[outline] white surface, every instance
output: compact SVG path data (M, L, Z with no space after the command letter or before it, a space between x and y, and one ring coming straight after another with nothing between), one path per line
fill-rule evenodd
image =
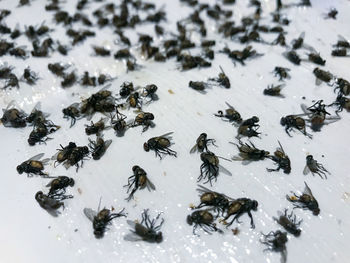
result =
M42 110L51 113L50 119L62 127L46 145L29 146L26 140L32 128L16 129L0 127L1 146L0 157L2 169L0 204L2 211L0 223L0 262L219 262L280 262L279 253L263 253L264 246L259 242L260 232L281 229L271 218L280 210L293 207L284 197L291 191L302 191L306 180L320 204L321 214L316 218L310 211L294 210L298 217L303 219L301 236L297 238L290 236L287 245L289 262L349 262L350 198L348 163L349 135L349 114L343 111L341 121L325 127L311 140L296 132L290 139L279 122L282 116L301 112L300 103L311 104L312 100L324 99L327 104L337 97L327 85L316 86L312 71L315 65L303 61L301 66L295 66L282 57L283 48L254 44L254 48L265 56L247 62L247 66L236 66L223 54L216 54L212 68L179 72L175 60L162 64L149 61L138 61L145 66L139 71L126 73L124 65L111 58L92 57L91 44L109 45L113 51L117 50L111 30L96 30L97 36L74 48L66 58L54 53L50 58L31 58L24 61L5 56L0 61L16 66L15 72L18 76L28 64L42 79L33 88L21 82L20 90L0 91L0 105L3 109L12 99L16 100L26 112L30 111L37 101L42 101ZM60 81L47 70L48 62L71 62L80 75L86 70L92 73L104 72L117 77L111 88L116 94L121 83L126 80L142 86L152 83L157 84L159 100L143 109L154 113L156 126L141 134L141 127L130 130L121 138L116 137L111 130L105 132L104 139L114 139L108 151L100 161L87 160L77 174L73 168L66 171L62 165L54 169L52 164L46 168L50 175L66 175L74 178L77 184L68 191L74 195L74 199L66 201L66 208L58 218L53 218L35 202L34 195L38 190L45 190L46 180L38 177L31 178L17 174L15 167L23 161L42 151L50 158L61 144L66 145L70 140L85 146L89 141L84 132L85 119L78 121L72 129L62 115L61 109L99 90L77 86L64 90L60 86ZM199 198L195 189L201 162L198 155L188 153L199 134L205 132L217 141L218 148L211 148L218 155L228 158L237 154L237 148L227 142L235 140L236 128L212 115L218 110L226 108L225 100L234 106L244 118L259 115L262 135L252 140L258 148L274 151L279 139L292 162L292 174L267 173L265 167L273 168L273 163L267 160L243 166L240 162L221 163L233 173L232 177L220 174L212 189L235 198L246 197L259 200L258 212L253 212L256 228L251 231L248 216L242 216L242 224L233 223L232 227L239 227L240 233L235 237L229 228L222 234L207 235L199 231L200 237L192 236L192 228L186 224L185 218L190 212L189 203L198 204ZM340 12L336 20L324 20L322 15L330 6L328 1L313 1L313 8L293 8L286 12L292 22L288 27L287 43L306 31L305 42L316 48L327 61L325 68L338 76L349 79L350 58L331 58L330 53L339 33L350 39L349 18L349 1L331 1ZM119 209L125 206L129 219L139 219L143 208L150 208L153 216L162 210L165 222L162 228L164 240L161 244L124 242L123 237L129 230L125 218L115 219L103 239L95 240L91 222L83 215L83 207L96 208L102 195L102 205ZM15 12L5 20L8 26L38 24L45 20L48 24L52 24L52 13L42 13L44 1L34 1L30 7L14 8L17 2L0 1L0 8L11 8ZM157 188L156 192L136 191L136 201L125 202L126 190L123 186L132 173L131 169L136 163L144 168ZM174 150L178 152L178 158L167 156L162 160L156 159L153 152L146 153L141 146L151 137L174 131ZM188 80L205 80L218 74L220 64L231 80L232 89L227 90L213 87L205 96L187 88ZM285 99L263 96L262 91L269 84L278 82L271 73L275 66L289 66L291 77L283 91ZM327 180L302 174L307 153L311 154L332 173ZM188 7L182 5L181 13L176 0L165 6L169 20L164 26L174 29L174 20L187 15ZM225 40L216 35L216 24L211 20L207 23L209 39L217 39L216 51L228 43L230 48L243 47L236 42ZM247 7L247 1L238 1L233 7L236 22L255 10ZM268 12L274 9L274 1L263 1L263 7L266 24L271 20ZM68 42L61 27L50 35L55 39L59 37L64 44ZM153 28L153 24L136 31L141 33ZM15 42L30 45L23 36ZM266 35L266 39L275 39L275 35ZM62 6L75 6L75 1ZM194 34L193 39L197 41L199 37ZM133 54L139 54L135 46ZM130 110L128 116L134 115ZM96 115L94 121L101 117Z

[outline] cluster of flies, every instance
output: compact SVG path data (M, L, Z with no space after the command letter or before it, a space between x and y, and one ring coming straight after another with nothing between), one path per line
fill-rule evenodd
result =
M3 21L12 11L0 9L0 33L12 40L0 39L0 56L10 55L22 59L33 57L48 57L57 50L63 57L89 37L96 37L92 27L112 28L117 38L116 43L122 47L114 52L104 46L92 45L93 56L110 57L124 62L128 71L141 69L130 47L134 46L143 58L161 62L175 57L181 71L209 67L217 52L227 55L236 64L246 65L247 60L264 56L255 50L251 44L279 45L287 49L282 55L294 65L299 65L303 62L311 62L321 67L327 63L316 50L304 42L305 32L287 45L285 28L291 22L282 11L299 6L311 7L311 0L301 0L297 3L283 4L281 0L276 0L276 10L271 13L273 25L263 25L261 1L250 0L250 4L255 10L252 14L243 17L238 25L232 18L233 12L225 7L235 4L235 0L221 0L222 4L208 5L195 0L179 0L193 9L187 17L176 22L177 33L167 34L160 23L167 22L165 8L158 9L154 3L138 0L104 4L92 12L93 20L85 13L92 0L78 0L74 15L61 8L62 1L52 0L44 7L46 11L53 12L53 18L57 25L62 25L72 43L65 45L49 36L55 30L44 24L25 26L24 31L18 26L10 29ZM66 167L76 166L76 171L90 155L96 160L100 159L113 140L103 140L103 130L113 128L117 136L121 137L130 128L142 126L142 133L155 126L153 113L141 111L143 106L157 100L157 85L151 84L144 87L135 87L132 82L123 82L117 96L105 87L86 98L63 109L64 118L69 119L71 128L82 117L90 121L96 112L104 116L98 121L85 126L86 135L96 135L96 141L89 139L88 146L78 146L73 141L59 148L51 160ZM320 131L323 126L341 119L337 114L344 109L350 112L350 82L316 66L313 72L316 77L316 85L324 82L338 92L336 100L328 105L319 100L309 106L301 104L302 113L284 116L279 120L289 137L291 130L295 129L311 139L311 134L305 130L308 126L314 131ZM228 228L244 214L249 214L251 227L255 228L252 212L258 210L258 201L244 197L235 199L199 185L200 204L191 208L195 210L187 218L187 223L193 226L193 234L199 226L206 232L224 232L217 226L216 219ZM234 143L240 154L231 158L246 164L252 161L271 159L278 167L266 169L270 172L282 170L286 174L291 173L291 162L280 143L273 156L267 151L256 148L253 143L242 143L241 137L259 137L259 119L256 115L246 119L230 104L226 103L229 108L214 115L236 126L238 143ZM35 194L35 198L41 207L57 217L59 208L64 207L64 200L73 198L65 189L74 186L74 179L66 176L51 177L44 170L50 159L41 159L45 154L39 154L16 166L19 174L25 173L29 176L38 175L46 179L53 179L46 185L49 189L46 194L40 191ZM29 146L49 140L48 136L61 128L48 119L49 114L42 112L38 103L29 115L12 102L3 111L1 122L5 127L23 128L28 125L34 127L28 138ZM198 182L213 184L220 172L232 175L230 171L220 165L219 160L232 161L218 156L208 149L209 145L216 146L214 139L208 139L206 133L201 133L189 153L200 152L201 163ZM295 214L286 209L273 219L288 232L277 231L262 235L261 242L267 246L268 250L282 253L282 262L286 261L287 232L297 237L301 234L300 223ZM164 222L160 213L152 220L147 209L143 211L140 221L126 220L133 230L123 238L129 241L161 242L163 238L160 229ZM62 78L61 85L65 89L78 83L86 87L94 87L111 82L116 79L104 73L93 77L87 70L80 78L74 70L69 70L70 65L59 63L50 63L47 68L56 76ZM95 238L101 238L113 219L127 216L123 209L116 213L113 208L100 210L101 200L97 211L86 207L83 212L92 221ZM0 68L0 80L4 81L3 89L19 86L20 80L34 86L40 78L38 74L27 67L19 78L13 72L14 67L4 64ZM156 190L145 170L135 164L126 185L127 201L133 200L136 191L146 188L150 191ZM154 151L156 156L162 159L164 155L178 156L172 148L172 132L148 139L143 146L145 151ZM244 48L232 50L226 45L220 50L214 50L216 40L206 39L207 30L203 13L218 24L218 32L232 41L244 44ZM307 183L301 195L286 195L295 208L308 209L318 216L320 208ZM232 86L229 79L220 66L220 74L205 81L190 81L188 87L205 94L207 88L218 86L228 89ZM133 44L125 33L127 29L134 29L139 25L154 23L155 34L163 39L157 45L151 35L138 34L138 42ZM308 154L303 174L316 174L327 179L328 170ZM350 42L340 36L338 42L333 45L332 57L349 57ZM276 66L273 73L281 82L290 78L290 68ZM285 84L270 85L263 91L264 95L285 97L280 93ZM23 35L32 43L32 50L27 50L26 46L19 46L13 41ZM333 8L323 15L327 19L336 19L338 11ZM132 108L137 115L129 121L122 111ZM199 45L190 39L194 32L203 37ZM273 42L265 39L264 34L277 34ZM327 112L327 107L336 107L336 117ZM30 0L20 0L18 7L30 5ZM300 57L297 51L308 51L305 58ZM85 29L73 29L74 24L84 25ZM189 50L201 50L194 55ZM232 230L234 234L238 233L237 228Z

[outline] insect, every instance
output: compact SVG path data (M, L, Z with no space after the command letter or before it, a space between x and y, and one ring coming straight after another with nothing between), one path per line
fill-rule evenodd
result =
M262 232L263 238L260 242L268 246L269 247L263 251L267 250L281 253L281 263L285 263L287 259L287 255L286 244L288 240L287 236L287 232L281 232L280 230L274 231L276 232L271 231L271 232L265 235Z
M68 145L64 147L61 145L60 144L61 149L56 149L59 151L50 159L55 160L54 167L56 163L56 162L61 163L67 160L72 152L77 146L74 142L69 142L69 144Z
M101 85L105 84L105 83L113 80L115 78L113 78L108 75L104 74L100 74L97 79L98 84Z
M125 49L121 49L117 51L114 55L114 58L117 59L124 59L133 58L133 57L128 48L123 48Z
M28 177L31 176L36 175L40 175L46 177L47 175L48 174L43 172L44 168L44 165L48 163L49 161L49 159L44 159L40 161L40 160L44 155L44 153L40 153L25 161L16 167L18 174L27 173Z
M66 192L66 188L69 186L73 187L75 183L74 179L66 176L58 176L49 182L46 186L46 187L50 187L49 194L47 195L51 197L54 196L58 196L63 194Z
M4 87L3 88L4 90L9 87L15 87L19 88L19 81L16 75L12 73L10 73L7 78L7 80Z
M15 101L14 100L10 102L6 108L7 109L3 109L3 115L0 120L2 124L6 127L21 128L26 127L26 119L27 115L21 109L17 108Z
M274 154L275 155L266 157L269 158L277 164L277 168L275 169L271 169L267 168L268 173L269 172L278 171L281 169L282 169L284 173L289 174L291 171L291 163L289 158L284 151L284 150L280 142L278 140L279 146L274 153Z
M97 212L94 210L90 208L84 208L83 212L84 212L85 216L93 223L93 228L95 237L97 238L101 238L103 237L107 227L113 219L120 217L127 217L125 216L127 215L122 212L126 209L124 208L120 211L117 213L112 213L111 210L104 208L101 211L100 208L101 198Z
M63 79L63 81L61 81L61 85L63 88L67 88L73 86L77 80L77 77L74 71L68 74L64 74Z
M199 152L203 152L204 150L208 151L208 144L210 143L214 145L215 145L215 140L213 139L207 139L207 134L202 132L198 138L197 137L196 144L191 148L190 153L193 153L197 151Z
M138 92L133 92L128 96L127 100L129 107L136 108L137 108L141 109L142 105L142 101Z
M325 170L324 166L315 160L312 155L308 155L306 158L306 165L303 171L303 174L306 175L310 172L313 174L311 175L318 174L323 180L323 175L327 180L327 176L326 173L330 174L330 173L326 168Z
M154 116L152 113L148 112L141 112L136 115L138 116L136 116L133 124L132 127L136 127L142 125L143 127L142 133L143 132L145 132L149 127L153 127L155 126L154 122L153 124Z
M276 218L274 216L274 220L279 224L288 232L292 234L296 237L300 236L301 232L301 229L298 228L302 222L304 220L301 220L298 222L295 214L293 214L293 210L288 216L287 211L288 213L288 209L286 209L285 208L284 213L280 212L278 213L280 217Z
M213 114L217 117L228 119L225 121L234 122L240 123L242 120L240 113L234 109L234 107L229 104L226 102L225 102L228 107L229 108L225 110L225 115L220 109L217 114Z
M39 78L36 73L29 69L31 68L27 67L28 68L24 69L24 74L23 72L22 79L24 79L25 80L27 84L32 85L34 85Z
M73 104L62 110L65 119L71 119L71 122L70 127L71 127L75 124L77 119L81 117L80 116L79 103L73 103Z
M0 39L0 56L2 56L6 54L10 49L14 47L14 43L12 42L7 42L6 40Z
M326 18L324 19L333 18L331 19L336 19L336 17L338 13L338 12L335 8L331 8L327 14L323 16Z
M59 199L50 197L42 192L43 191L40 191L35 194L35 198L39 205L49 213L54 216L58 216L58 212L59 213L57 210L61 207L65 208L64 207L64 203L62 201L62 199L64 199L64 197L58 198Z
M261 133L257 132L257 131L260 126L261 125L257 124L259 122L259 118L256 116L254 116L250 118L243 121L240 125L238 129L238 133L237 137L243 136L252 137L259 137L257 136Z
M108 148L112 142L112 140L106 140L105 142L101 136L97 136L96 141L97 142L95 142L90 139L89 140L89 146L91 150L91 154L94 160L99 160L105 153Z
M110 50L107 49L103 47L96 46L92 46L94 50L96 55L106 57L106 56L110 56Z
M285 34L286 33L282 32L278 34L278 37L270 44L275 45L286 46L286 43Z
M226 211L227 213L226 217L224 218L224 222L226 225L226 227L230 226L235 220L239 223L242 223L238 221L239 217L243 215L245 213L247 213L250 218L251 222L251 228L255 228L255 226L251 212L253 209L253 211L257 211L258 205L258 201L247 198L237 198L239 199L232 200L229 205ZM228 224L226 221L229 217L233 216L234 215L233 219Z
M67 65L62 65L59 63L53 63L55 64L50 63L49 65L48 63L48 68L51 72L57 76L62 77L64 77L65 74L64 71L71 66Z
M123 136L125 132L129 126L126 122L125 119L127 118L124 114L120 113L116 108L116 114L113 116L111 116L111 124L116 133L117 136ZM114 119L116 115L117 117L117 119L115 121Z
M146 209L142 214L142 219L140 223L129 220L127 220L127 222L133 229L130 233L124 236L124 240L129 241L145 241L151 243L159 243L163 241L163 236L161 231L159 231L164 222L164 220L162 217L160 224L156 225L158 220L159 220L161 213L158 214L156 218L151 220L148 213L149 209Z
M313 215L317 216L320 212L320 209L317 201L313 195L308 185L304 181L305 185L305 188L302 194L303 195L296 195L293 191L293 195L290 196L286 195L287 200L293 203L294 208L298 208L307 209L313 212Z
M7 65L9 64L5 63L0 67L0 79L7 79L11 73L13 69L13 67ZM1 41L0 44L1 46Z
M323 81L327 83L330 83L334 78L333 74L328 71L325 71L317 67L313 70L313 72L316 78L316 85L320 85L322 82Z
M172 138L170 135L174 132L170 132L159 136L150 138L147 142L144 143L143 148L147 153L150 149L151 150L155 151L156 158L158 155L161 160L163 156L161 155L166 154L177 157L177 152L168 148L174 143L170 143Z
M108 85L103 88L86 99L82 100L82 104L80 108L80 112L84 115L87 116L88 120L91 119L95 112L100 112L102 113L111 112L115 110L115 99L112 95L111 91L110 91L106 89L110 86Z
M323 59L320 55L320 54L316 52L311 52L313 53L309 53L308 56L309 61L310 61L316 64L324 66L326 64L326 60Z
M301 60L299 56L294 50L289 50L291 51L287 51L282 54L286 57L284 58L286 58L292 63L296 65L300 65Z
M203 162L200 167L200 175L197 180L197 182L201 181L202 179L207 180L203 183L207 183L209 182L211 186L212 185L212 181L215 179L216 182L219 172L220 171L232 177L232 173L223 167L219 164L219 158L229 161L231 160L225 159L226 158L216 156L215 154L209 151L206 152L202 152L200 155L200 158Z
M81 85L86 86L90 86L95 87L96 85L96 77L90 77L89 72L85 71L83 76L80 81Z
M246 143L242 143L239 139L239 146L238 144L232 143L232 144L236 145L239 151L239 155L237 156L232 157L232 160L239 161L243 161L245 165L246 164L252 161L254 161L263 160L269 156L269 152L264 150L257 149L254 144L250 141L250 145Z
M67 158L64 162L64 165L66 169L74 165L76 166L76 171L78 171L79 167L82 167L83 161L85 158L89 153L89 148L86 146L78 146L74 148L73 148ZM79 166L79 162L81 161L81 163Z
M273 85L268 85L268 86L265 90L264 88L263 94L266 95L279 97L284 98L284 95L280 94L281 91L284 86L285 88L285 84L282 84L275 86L272 84Z
M28 141L29 145L33 146L34 145L37 143L45 143L45 141L50 139L52 139L46 136L58 130L61 127L52 123L52 124L45 122L43 123L39 123L34 126L34 128L32 132L31 132L27 141Z
M200 194L200 204L196 207L193 208L198 209L207 206L211 206L214 210L218 212L218 214L224 214L224 213L229 206L230 199L232 202L232 198L229 197L224 194L212 191L209 189L199 184L197 190Z
M51 127L55 127L55 126L53 122L49 120L47 120L47 118L49 115L49 114L42 112L40 108L41 108L41 104L39 101L34 107L30 114L26 119L27 122L34 126L37 126L41 124L44 124ZM58 126L56 127L57 129L58 127Z
M340 119L339 117L327 117L327 115L331 115L325 110L326 106L327 105L323 104L323 100L320 100L315 103L312 106L308 107L304 104L300 105L302 109L309 118L308 120L311 124L311 129L314 131L320 131L322 126L326 124L329 124L336 121Z
M91 125L84 125L86 126L85 131L86 134L89 135L96 134L100 134L103 130L107 128L105 125L108 119L109 118L101 118L98 122L94 123L91 120Z
M15 47L17 48L13 48L9 50L9 54L12 56L18 57L24 59L28 58L27 53L27 52L24 48L20 47Z
M350 82L342 78L337 78L335 83L335 87L334 91L338 90L339 88L339 93L346 96L350 94Z
M214 216L207 210L200 210L192 212L192 214L187 216L187 222L190 226L194 224L193 230L193 234L196 235L196 230L198 226L202 228L206 233L211 234L211 232L215 231L216 232L223 233L223 231L217 228L215 223L214 222Z
M302 32L298 38L293 40L291 44L292 44L293 51L294 50L301 48L303 45L305 36L305 32Z
M150 99L147 103L147 104L151 102L152 101L158 100L158 96L157 96L156 92L158 88L155 84L148 84L150 85L146 85L143 90L142 95L142 96L150 98Z
M344 36L338 35L338 40L336 44L334 46L338 48L350 48L350 42L343 37Z
M333 56L340 57L344 57L348 56L348 53L346 48L337 48L333 50L332 49L331 55Z
M191 88L204 94L205 93L206 93L205 89L211 86L207 83L202 81L190 81L188 85Z
M289 132L290 131L294 128L298 130L306 136L311 139L312 137L312 135L306 132L306 130L305 125L306 127L305 121L301 116L305 115L303 114L299 115L288 115L286 116L281 118L280 123L283 126L285 126L285 130L287 134L291 137L292 137Z
M68 53L68 52L70 49L68 46L61 44L58 40L57 45L58 43L57 50L61 55L62 55L66 56Z
M119 95L123 98L127 97L135 90L134 87L134 86L132 82L125 82L120 86L121 88L119 92Z
M128 188L127 193L131 192L130 193L129 196L125 200L129 201L134 198L134 194L138 189L142 189L146 188L146 186L149 191L155 190L155 187L153 183L148 179L147 174L144 169L136 165L132 167L132 170L134 174L128 178L128 184L123 186Z
M339 93L336 99L332 104L328 105L329 106L335 106L337 107L336 112L337 116L339 112L343 111L344 107L349 113L350 111L350 99L344 96L340 93Z
M227 89L229 89L231 86L229 78L227 76L223 70L221 66L220 65L221 74L220 72L217 78L209 78L210 81L214 81L218 83L221 86Z

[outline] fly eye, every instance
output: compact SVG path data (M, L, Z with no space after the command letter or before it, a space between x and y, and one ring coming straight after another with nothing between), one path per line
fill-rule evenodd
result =
M149 150L149 147L147 143L144 143L143 147L146 152L150 151Z

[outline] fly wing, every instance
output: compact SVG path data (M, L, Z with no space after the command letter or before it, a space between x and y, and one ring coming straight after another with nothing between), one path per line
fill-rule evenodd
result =
M207 193L210 192L214 192L209 189L203 186L198 184L197 186L200 188L195 189L201 194Z
M283 148L279 140L278 143L280 147L276 147L278 148L275 150L280 151L285 155L284 149Z
M147 188L149 191L154 190L156 189L153 183L148 179L147 178L146 184Z
M307 184L308 183L304 182L305 183L305 187L303 193L306 194L307 194L313 197L312 191L311 190Z
M219 164L218 167L219 165L219 170L223 173L227 175L232 176L232 173L225 168Z
M308 108L305 104L301 104L301 108L305 114L311 114L310 110Z
M36 111L41 111L41 102L39 102L41 101L37 102L33 108L34 109L30 112L32 113Z
M97 215L97 212L90 208L84 208L83 212L84 212L85 215L92 223L94 219Z
M107 140L103 143L105 143L105 148L107 151L107 148L111 145L112 141L113 140Z
M133 241L133 242L137 241L141 241L143 240L142 237L141 237L135 233L133 232L131 232L124 236L124 240L129 241Z
M307 175L310 171L309 167L307 166L309 165L305 165L303 172L304 175Z
M173 132L169 132L169 133L164 134L160 136L157 137L165 137L169 139L173 138L170 136L169 135L173 134Z
M44 155L44 153L39 153L41 154L38 154L30 158L28 161L33 160L40 160Z
M191 154L196 152L197 148L197 144L196 144L191 148L190 152Z
M234 109L233 105L232 107L228 102L225 102L228 107L232 109Z
M315 84L318 86L322 84L322 80L316 77Z

